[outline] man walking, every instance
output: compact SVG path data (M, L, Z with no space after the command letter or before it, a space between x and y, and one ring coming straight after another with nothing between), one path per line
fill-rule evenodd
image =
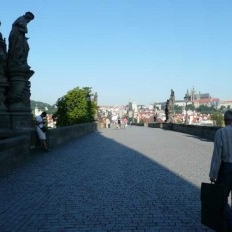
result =
M230 110L229 110L225 112L224 117L225 127L222 128L218 130L217 131L215 135L214 144L214 148L211 163L210 171L209 175L211 182L223 184L225 188L226 200L227 221L228 231L232 231L232 212L230 207L228 203L228 199L230 192L232 189L232 111Z

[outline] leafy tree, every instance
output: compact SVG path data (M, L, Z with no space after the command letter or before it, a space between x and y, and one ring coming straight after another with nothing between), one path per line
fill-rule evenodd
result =
M183 109L183 106L175 105L174 106L174 112L178 114L182 113Z
M215 122L216 126L223 126L224 124L224 118L223 114L217 111L217 112L212 113L211 116L211 120L213 120Z
M213 106L201 105L197 108L196 107L196 111L201 113L204 114L211 114L217 110L213 107Z
M189 104L186 106L186 110L189 110L194 111L195 109L195 108L194 104Z
M219 110L219 111L224 113L226 110L226 106L222 105Z
M57 108L57 110L55 114L56 122L57 127L67 126L77 124L90 122L94 120L94 117L97 107L95 102L87 99L87 96L91 96L91 88L87 87L81 88L77 87L72 90L71 90L64 96L58 99L56 104Z

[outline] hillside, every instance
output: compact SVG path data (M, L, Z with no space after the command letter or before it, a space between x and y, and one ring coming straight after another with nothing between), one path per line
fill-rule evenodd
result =
M38 101L31 100L31 108L33 113L36 107L37 107L38 110L45 111L49 114L54 114L56 110L56 105L54 104L55 105L50 105L50 104Z

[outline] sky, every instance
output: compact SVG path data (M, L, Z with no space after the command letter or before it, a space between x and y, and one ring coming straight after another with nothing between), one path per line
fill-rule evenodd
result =
M62 97L69 91L75 88L91 87L93 93L98 92L98 105L125 105L130 101L134 101L138 104L150 105L159 102L164 102L170 97L171 89L174 90L176 100L182 100L186 92L194 87L197 92L208 93L213 97L222 100L232 100L232 0L64 0L39 0L35 1L21 0L8 0L2 2L0 19L2 23L0 31L6 39L8 45L8 39L12 23L20 16L24 15L29 10L36 16L28 25L29 49L28 63L36 73L30 78L31 84L31 100L40 101L51 104L55 104L58 98Z

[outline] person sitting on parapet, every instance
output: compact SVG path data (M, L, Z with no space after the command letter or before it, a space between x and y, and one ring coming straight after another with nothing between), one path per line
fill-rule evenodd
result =
M45 111L43 112L39 115L36 117L36 121L37 125L36 128L39 138L41 142L41 144L43 147L44 151L48 152L49 151L47 146L46 133L46 127L45 127L43 119L47 116L47 114Z

